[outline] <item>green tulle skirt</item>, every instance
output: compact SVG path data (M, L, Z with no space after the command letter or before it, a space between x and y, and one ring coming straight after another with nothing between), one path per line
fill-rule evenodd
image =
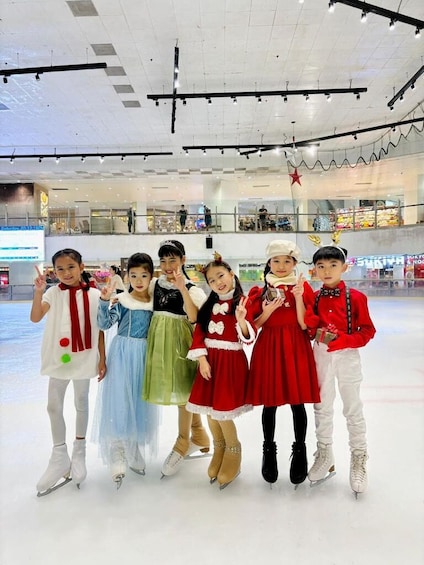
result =
M152 318L148 334L147 343L146 368L142 394L143 400L156 404L165 405L181 405L186 403L190 394L198 363L185 358L192 342L193 327L187 319L159 313L155 313Z

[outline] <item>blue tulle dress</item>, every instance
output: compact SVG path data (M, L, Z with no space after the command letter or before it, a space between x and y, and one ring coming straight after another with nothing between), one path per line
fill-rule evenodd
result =
M138 446L144 457L147 451L153 456L157 454L158 438L161 410L158 406L143 401L141 397L145 368L147 334L152 314L153 302L146 303L134 299L128 292L117 295L118 302L109 308L109 302L100 300L98 314L99 329L106 330L117 323L117 332L110 345L106 360L107 374L99 386L94 417L92 438L99 446L101 456L105 464L110 464L111 446L117 442L124 446L126 457L130 464L136 453Z

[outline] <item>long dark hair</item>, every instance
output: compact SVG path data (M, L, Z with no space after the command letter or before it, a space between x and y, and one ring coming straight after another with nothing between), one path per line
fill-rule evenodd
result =
M120 276L121 276L121 271L119 267L115 265L111 265L110 268L111 269L115 272L114 273Z
M160 259L167 257L174 257L172 256L178 257L182 260L185 256L185 249L182 243L176 240L168 240L161 242L160 247L158 251L158 255ZM187 279L190 278L187 273L185 269L184 264L182 264L182 271Z
M206 333L208 329L208 325L211 318L212 311L214 304L219 301L219 295L215 292L212 289L206 301L199 310L197 318L197 323L199 323L203 331ZM234 288L233 301L231 309L231 314L234 314L236 308L239 303L241 298L243 295L243 290L239 279L234 273ZM215 267L224 267L228 272L232 272L232 269L227 262L220 260L213 260L204 267L202 271L207 283L207 273L210 268Z
M128 276L131 268L141 267L145 268L153 277L154 270L153 261L150 255L143 253L135 253L130 256L127 263L127 267L126 272L127 270ZM131 284L129 284L129 294L133 291Z
M77 251L71 248L66 248L56 252L52 257L52 264L54 269L57 259L64 257L69 257L80 265L83 263L81 254ZM83 270L81 276L83 283L83 289L86 290L90 287L91 277L89 273Z

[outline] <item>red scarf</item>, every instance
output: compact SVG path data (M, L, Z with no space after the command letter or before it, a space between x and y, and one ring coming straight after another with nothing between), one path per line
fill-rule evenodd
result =
M71 323L72 352L82 351L85 349L91 349L91 325L89 307L89 298L88 294L90 286L85 283L70 287L62 283L58 285L61 290L69 290L69 299ZM84 313L84 337L85 347L82 338L78 312L78 308L76 298L76 293L78 290L82 290Z

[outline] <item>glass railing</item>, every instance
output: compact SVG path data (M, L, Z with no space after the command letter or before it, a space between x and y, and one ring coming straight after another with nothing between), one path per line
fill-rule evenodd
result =
M76 208L50 210L48 217L41 217L27 213L23 214L9 213L6 209L0 210L0 226L44 226L46 235L90 234L94 235L139 233L144 234L215 233L222 232L226 233L245 232L249 233L274 232L332 232L336 230L349 231L384 229L424 223L424 203L412 205L381 206L344 208L327 214L282 213L277 210L264 215L257 211L250 213L241 213L235 210L231 212L213 212L206 225L204 215L188 213L185 225L181 226L177 213L156 208L143 215L135 214L130 230L125 212L102 208L101 214L90 211L89 215L78 215Z

